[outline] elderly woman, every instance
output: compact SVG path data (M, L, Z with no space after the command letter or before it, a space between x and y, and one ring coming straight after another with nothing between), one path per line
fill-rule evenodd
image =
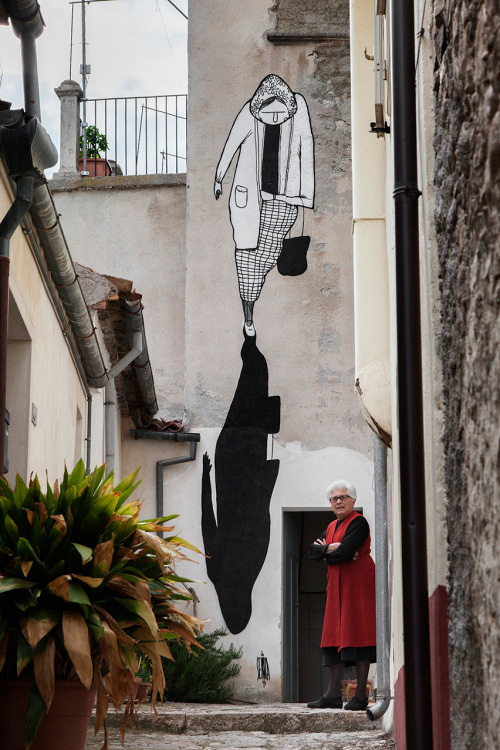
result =
M367 706L366 686L370 663L376 662L375 589L375 566L370 554L370 532L366 519L354 510L356 495L356 487L344 480L339 480L329 485L326 494L336 518L311 546L309 552L310 558L327 562L328 584L321 646L323 653L323 665L330 669L330 677L327 692L316 701L308 703L309 708L342 708L341 685L344 666L356 665L357 686L355 696L344 706L344 710L364 710Z

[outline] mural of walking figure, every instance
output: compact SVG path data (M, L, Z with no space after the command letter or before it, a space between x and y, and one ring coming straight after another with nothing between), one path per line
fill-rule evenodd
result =
M259 296L267 274L276 264L283 245L283 240L297 218L298 207L314 208L314 144L308 108L303 95L293 92L285 81L277 75L272 74L265 77L250 100L245 104L235 119L225 144L216 170L214 193L216 200L222 195L222 182L235 153L239 153L229 200L229 209L235 244L235 256L240 295L243 305L245 334L255 336L253 313L255 302Z

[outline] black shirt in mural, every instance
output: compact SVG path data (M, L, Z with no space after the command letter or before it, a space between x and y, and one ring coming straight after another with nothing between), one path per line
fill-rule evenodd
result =
M363 516L358 516L351 522L347 531L341 543L341 546L329 554L325 554L327 545L323 545L311 544L309 548L309 555L310 559L320 560L325 559L328 564L347 562L352 560L356 551L363 545L369 534L369 524ZM318 538L323 540L326 536L326 529ZM336 528L343 522L337 519Z
M261 186L262 190L276 196L279 191L278 183L279 165L279 158L280 125L265 125L264 142L262 165Z

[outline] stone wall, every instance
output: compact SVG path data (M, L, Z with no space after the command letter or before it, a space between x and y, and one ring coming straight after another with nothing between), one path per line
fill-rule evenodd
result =
M499 476L499 422L500 340L499 311L500 289L500 126L499 93L500 46L498 3L492 0L455 3L450 0L439 0L434 6L436 66L435 79L436 134L435 141L436 226L442 289L442 323L440 340L445 408L444 435L448 507L450 623L450 659L452 739L453 748L496 747L500 730L499 692L500 674L500 629L498 618L500 607L498 540L500 531Z

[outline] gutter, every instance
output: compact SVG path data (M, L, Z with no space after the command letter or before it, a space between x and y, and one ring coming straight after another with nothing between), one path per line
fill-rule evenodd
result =
M429 604L427 570L426 515L421 342L420 308L418 190L414 44L414 0L392 0L392 99L393 103L394 181L398 372L398 405L399 419L402 569L403 579L403 609L405 676L405 703L407 750L426 750L433 746L429 627Z

